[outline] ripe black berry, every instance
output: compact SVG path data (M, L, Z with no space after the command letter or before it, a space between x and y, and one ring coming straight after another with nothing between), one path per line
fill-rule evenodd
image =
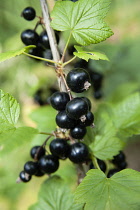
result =
M88 105L89 111L91 110L91 101L86 97L80 97L84 100L84 102L85 100Z
M83 92L83 91L88 89L90 85L90 77L87 71L81 68L76 68L72 70L68 73L66 80L69 87L73 92L79 93Z
M44 172L40 170L40 169L39 167L35 175L35 176L40 177L44 175Z
M19 175L19 179L20 178L22 182L29 182L31 180L32 176L28 174L24 171L21 171Z
M24 170L27 174L32 175L36 174L38 169L38 163L37 162L29 161L27 162L26 162L24 166Z
M66 105L70 100L68 93L64 92L57 92L53 94L50 99L50 102L53 108L57 110L61 111L65 109Z
M88 147L84 144L80 142L79 142L72 144L70 147L70 149L69 156L68 156L71 161L75 163L82 163L86 161L87 161L87 160L89 156L89 152Z
M125 161L125 154L121 151L120 150L119 154L113 157L112 163L117 164Z
M71 118L67 115L66 111L63 111L59 112L56 116L56 123L60 128L64 128L68 129L72 128L76 126L77 122L76 120Z
M88 67L88 62L82 59L79 60L79 61L74 64L74 68L84 68L84 69Z
M108 179L109 178L115 174L116 173L120 171L117 169L112 169L110 170L109 171L107 175Z
M75 139L81 139L85 136L86 132L86 128L82 126L78 125L77 126L71 129L70 130L70 135Z
M32 158L38 160L43 156L45 155L45 149L43 147L39 146L35 146L30 150L30 154Z
M91 81L93 84L94 90L96 91L100 89L102 85L103 75L97 72L93 72L93 70L90 74Z
M70 147L70 146L65 139L55 138L57 139L52 140L49 147L50 147L50 152L51 150L52 155L59 157L61 159L66 159L68 156L69 151Z
M125 169L127 167L127 163L125 161L123 162L117 163L116 166L121 170Z
M38 47L34 48L33 48L29 50L29 54L39 57L43 57L44 55L43 56L44 49L41 47L36 46ZM34 60L41 61L39 59L33 58L31 59L36 59Z
M101 170L105 173L106 171L106 165L104 161L99 159L97 159L98 164ZM92 162L90 165L90 169L95 169L94 165L93 164Z
M46 31L43 31L40 35L39 40L40 38L40 42L45 48L49 49L50 47L48 35Z
M99 99L102 98L102 94L101 90L96 90L94 93L94 97L95 99Z
M94 116L92 112L89 112L85 115L86 119L87 120L83 121L80 120L79 124L80 126L84 126L84 127L92 125L94 121Z
M59 162L57 158L55 156L51 155L45 155L47 156L43 156L39 161L39 164L40 170L44 172L45 173L49 173L47 174L53 173L57 170L59 166Z
M66 112L69 117L74 119L78 120L81 116L86 115L89 110L89 107L87 102L80 97L77 97L73 99L67 103L66 108Z
M28 29L24 31L21 33L21 38L22 42L26 45L37 45L37 44L39 40L39 36L34 30Z
M22 15L24 18L25 19L29 21L33 20L35 18L36 14L35 10L33 9L35 8L29 7L28 7L24 9L22 13Z

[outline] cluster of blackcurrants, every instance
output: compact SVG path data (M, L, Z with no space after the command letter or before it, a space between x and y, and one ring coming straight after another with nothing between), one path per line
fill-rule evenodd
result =
M88 126L92 126L94 121L94 116L92 112L91 111L91 103L89 99L85 97L80 97L70 98L69 94L65 92L60 92L58 91L51 96L50 101L51 104L53 108L59 111L57 115L56 116L56 123L60 128L65 129L70 129L70 136L75 139L83 139L86 133L86 127ZM79 68L75 68L68 73L66 79L67 84L71 91L78 93L80 93L89 88L90 84L90 77L87 71L83 69Z
M52 59L52 55L50 47L49 40L47 33L44 29L39 36L37 32L36 33L36 28L37 28L36 26L34 30L30 29L28 29L24 30L21 34L21 38L22 42L27 46L30 45L34 45L37 47L30 50L29 49L29 54L39 57L40 57L48 59ZM21 15L25 19L29 21L33 20L36 16L36 12L33 7L28 7L23 10ZM59 42L59 36L57 32L55 32L57 43ZM42 25L41 21L40 20L37 24L37 26L41 24ZM36 60L38 60L37 58Z
M121 150L118 155L114 156L112 160L110 161L113 165L114 168L113 168L108 171L107 176L109 178L115 174L116 173L126 168L127 166L127 164L125 159L125 155ZM101 170L105 173L107 169L106 164L103 160L97 159L98 164ZM90 169L95 169L94 165L93 164L92 162L90 165Z
M68 143L66 139L59 138L55 138L57 139L52 140L49 146L49 147L51 154L45 154L46 152L45 148L42 146L35 146L31 149L30 154L34 161L30 161L26 162L24 166L24 170L20 172L19 177L20 181L25 182L26 182L30 181L33 175L40 177L46 174L50 174L56 172L59 167L59 159L66 160L64 159L69 158L72 162L77 164L85 162L89 160L89 150L87 146L83 143L81 142L77 142L71 145Z

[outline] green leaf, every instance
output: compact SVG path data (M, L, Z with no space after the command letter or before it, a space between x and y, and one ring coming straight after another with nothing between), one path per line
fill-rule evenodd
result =
M0 92L0 144L1 148L0 154L7 154L7 153L12 151L23 144L29 142L38 132L36 129L28 127L22 127L16 128L15 125L17 123L19 116L20 112L20 108L15 98L8 93L4 93L1 89Z
M18 50L14 50L3 53L0 53L0 62L2 62L9 59L22 54L25 52L28 52L31 48L35 48L37 46L31 45L29 46L27 46L23 48Z
M37 126L39 130L43 132L43 131L50 132L54 131L56 127L55 118L57 113L56 110L55 110L50 106L44 106L46 107L42 107L38 108L31 113L30 115L31 119L37 123Z
M11 152L15 149L16 149L21 146L25 144L30 143L33 138L39 133L38 130L30 127L21 127L17 128L13 127L10 131L7 131L0 133L0 142L1 148L0 155L6 155L10 152Z
M0 121L2 121L8 124L14 125L16 124L19 117L20 109L19 105L14 97L9 94L10 93L4 93L1 89L0 91ZM1 131L1 127L0 129Z
M135 171L131 169L127 169L120 171L122 172L117 173L110 178L106 178L105 174L101 171L97 169L91 169L87 174L87 175L82 182L78 187L75 193L75 198L77 202L82 204L86 202L84 210L95 210L99 209L104 210L136 210L140 209L140 181L139 183L140 177L140 172Z
M108 57L104 54L99 52L92 52L88 50L81 48L83 47L78 46L74 46L75 48L78 52L74 52L73 54L78 57L87 61L87 63L89 59L97 60L102 59L100 60L105 60L109 61Z
M138 92L137 92L124 100L115 106L113 107L114 115L114 119L113 117L114 123L115 125L118 130L118 133L126 137L128 137L135 134L140 134L140 93Z
M110 3L110 0L80 0L76 2L66 1L56 2L56 3L53 10L51 15L52 21L51 25L55 30L62 31L69 31L77 42L78 43L82 45L88 45L98 43L113 35L113 33L111 30L103 20L105 17L108 11Z
M98 113L100 114L96 115L95 128L94 127L95 137L93 143L90 144L90 148L95 156L100 159L104 160L108 159L112 159L114 155L117 155L118 153L122 148L122 143L116 136L117 132L115 127L110 117L107 113L99 111L101 110L99 108Z
M81 204L74 204L73 196L69 189L62 179L60 177L56 176L53 176L47 180L42 184L39 194L39 202L29 208L29 210L51 210L81 210L83 209Z

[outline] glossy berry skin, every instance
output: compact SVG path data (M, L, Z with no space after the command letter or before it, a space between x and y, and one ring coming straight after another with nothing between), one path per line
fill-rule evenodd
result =
M50 49L49 39L46 31L43 31L40 35L39 39L41 44L45 47L45 48Z
M66 80L68 85L71 90L72 91L78 93L79 93L83 92L86 88L85 89L85 84L86 82L90 83L90 77L87 71L81 68L76 68L72 70L68 73Z
M60 128L64 128L69 129L75 127L77 125L77 121L76 120L71 118L67 115L66 111L60 111L56 116L56 123Z
M106 165L104 161L99 159L97 159L98 164L101 170L105 173L106 171ZM94 165L93 164L92 162L90 165L90 169L95 169Z
M43 156L44 156L46 151L45 150L43 147L39 146L35 146L30 150L30 154L32 158L38 160Z
M21 38L22 42L26 45L37 45L37 44L39 40L39 36L34 30L28 29L24 31L21 33Z
M116 173L120 171L117 169L112 169L110 170L109 171L107 175L108 179L109 178L115 174Z
M38 169L38 163L37 162L29 161L27 162L26 162L24 166L24 170L27 174L32 175L36 174Z
M29 182L31 180L32 176L28 174L24 171L21 171L19 175L19 179L20 178L22 182Z
M35 47L37 48L33 48L29 50L29 54L32 55L39 57L44 57L44 53L43 55L44 51L45 50L41 47ZM33 59L37 61L41 61L41 60L34 58L30 58Z
M46 173L50 174L55 172L55 170L56 172L59 166L59 162L57 158L55 156L51 155L45 155L47 156L43 156L39 161L39 166L40 170L44 172L45 173Z
M88 105L89 112L91 109L91 105L92 107L91 102L87 97L86 97L81 97Z
M46 174L39 169L41 168L38 168L38 170L35 175L36 177L40 177Z
M84 143L78 142L73 144L72 144L70 148L69 156L68 156L71 161L78 164L78 163L82 163L86 161L87 161L87 160L89 156L89 152L88 148Z
M70 129L70 133L71 137L73 137L75 139L83 139L84 135L85 137L86 132L86 128L82 126L78 125L72 129Z
M36 14L35 10L33 9L35 8L29 7L28 7L24 9L22 13L22 15L24 18L25 19L29 21L33 20L35 18Z
M82 122L80 119L79 125L84 127L92 125L94 121L94 116L92 112L89 112L85 115L86 119L86 120Z
M87 102L80 97L77 97L73 99L67 103L66 108L66 112L69 117L74 119L78 120L81 116L86 115L89 110L89 107Z
M68 157L70 146L65 139L55 138L57 139L52 140L49 147L52 154L52 155L56 156L61 159L66 159Z
M63 92L57 92L53 94L50 99L51 106L55 109L61 111L65 109L66 105L70 100L70 98L68 94L69 93Z
M117 164L118 164L125 161L125 154L121 151L120 150L119 154L113 157L112 163Z
M79 61L74 64L74 68L82 68L86 69L88 66L88 62L82 59L79 60Z

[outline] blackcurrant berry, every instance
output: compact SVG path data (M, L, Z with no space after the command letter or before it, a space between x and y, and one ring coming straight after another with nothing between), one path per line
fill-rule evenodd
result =
M115 165L121 170L125 169L127 167L127 163L124 161L125 162L120 162Z
M27 162L26 162L24 166L24 170L27 174L32 175L36 174L38 169L38 163L37 162L29 161Z
M57 139L52 140L49 147L52 154L53 155L59 157L61 159L66 159L68 157L70 146L65 139L55 138Z
M40 35L39 39L41 44L46 48L49 49L50 48L49 39L46 31L43 31Z
M102 98L102 94L101 90L98 90L94 92L94 98L97 99L101 99Z
M84 126L84 127L92 125L94 121L94 116L92 112L89 112L85 115L86 119L87 120L83 121L80 120L79 124L80 126Z
M32 176L28 174L24 171L21 171L19 175L19 179L20 178L22 182L29 182L31 180Z
M28 7L24 9L22 13L22 15L24 18L25 19L29 21L33 20L35 18L36 14L35 10L33 9L35 8L29 7Z
M50 49L46 49L44 52L44 58L51 60L52 60L53 56L52 57L52 53ZM48 62L47 62L45 63L50 63Z
M40 170L44 172L44 173L48 173L49 174L53 173L57 170L59 166L59 162L57 158L55 156L51 155L45 155L47 156L43 156L39 161L39 164Z
M86 128L82 126L78 125L77 126L71 129L70 128L70 133L71 137L73 137L75 139L81 139L85 136L86 132Z
M118 164L125 161L125 154L121 151L120 150L119 154L113 157L112 163L117 164Z
M45 149L43 147L39 146L35 146L30 150L30 154L32 158L38 160L43 156L45 155Z
M120 171L117 169L112 169L110 170L109 171L107 175L108 179L109 178L115 174L116 173Z
M86 97L80 97L84 100L84 102L85 100L88 105L89 111L91 110L91 101Z
M29 54L39 57L43 57L44 55L43 56L44 49L41 47L35 47L37 48L33 48L29 50ZM38 61L41 61L39 59L33 58L34 59Z
M35 176L40 177L44 175L44 172L41 171L40 168L39 168L36 173Z
M78 120L81 116L86 115L89 110L89 107L87 102L80 97L77 97L73 99L67 103L66 108L66 112L69 117L74 119Z
M78 142L73 144L70 146L70 149L69 156L68 156L71 161L75 163L82 163L86 161L87 161L87 160L89 157L89 152L88 148L84 143Z
M61 111L65 109L66 105L70 100L70 98L68 94L69 93L63 92L57 92L53 94L50 99L50 102L53 108L57 110Z
M73 92L79 93L83 92L83 91L88 89L90 85L90 77L87 71L81 68L76 68L72 70L68 73L66 80L69 87Z
M104 161L99 159L97 159L98 164L101 170L105 173L106 171L106 165ZM92 162L90 165L90 169L95 169L94 165L93 164Z
M90 74L91 81L93 84L93 86L95 91L100 89L102 84L103 76L103 75L97 72L93 72L93 70Z
M37 44L39 40L39 36L34 30L28 29L24 31L21 33L21 38L22 42L26 45L37 45Z
M82 59L79 60L79 61L74 64L74 68L84 68L84 69L88 67L88 62Z
M77 121L76 120L71 118L67 115L66 111L60 111L56 116L56 123L60 128L64 128L69 129L75 127L77 125Z

